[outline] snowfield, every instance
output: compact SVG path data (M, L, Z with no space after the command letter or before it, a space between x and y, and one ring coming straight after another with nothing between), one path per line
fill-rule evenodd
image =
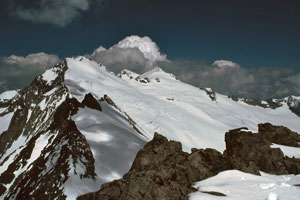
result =
M150 140L153 136L155 131L173 140L180 141L183 145L183 151L190 151L192 147L201 148L214 148L222 152L225 148L224 137L224 133L231 129L242 127L247 127L253 131L257 131L257 123L269 122L275 125L282 125L287 127L296 132L300 132L299 117L290 111L286 103L281 107L276 109L264 108L256 106L252 106L242 102L236 102L224 95L216 94L216 101L212 101L205 91L177 80L175 76L167 73L157 67L152 70L141 75L131 72L127 70L120 74L120 78L94 62L83 57L79 57L75 59L69 58L67 60L68 69L65 74L65 83L72 95L80 101L82 101L85 94L91 93L99 99L107 94L121 110L129 115L135 123L139 125L143 134Z
M81 133L85 136L91 148L95 161L95 165L97 177L95 181L88 179L82 180L79 176L73 174L69 180L65 185L65 193L68 197L68 199L74 199L78 196L90 192L98 191L101 184L112 181L116 179L119 179L129 170L137 152L144 146L145 142L138 134L132 134L136 132L126 118L119 112L105 103L101 102L102 111L101 112L97 110L88 108L81 108L77 114L72 117Z
M236 170L231 170L222 172L215 176L199 182L195 183L194 187L200 191L190 194L189 200L255 200L300 200L300 190L299 186L294 186L300 183L300 175L279 175L281 176L272 175L261 172L261 176L254 175L246 173ZM217 196L209 194L203 192L217 192L223 194L227 196Z
M225 148L224 135L228 130L241 127L247 127L252 131L257 131L257 124L267 122L277 125L285 126L296 132L300 132L299 117L290 111L289 107L285 104L279 108L275 109L252 106L242 102L233 100L224 95L216 94L216 101L213 101L205 91L177 80L175 76L167 73L157 67L150 71L140 75L125 69L117 76L98 64L83 57L79 57L75 59L67 58L68 69L65 74L65 83L72 95L81 102L85 94L91 93L99 100L105 95L109 96L120 110L128 115L138 126L141 133L146 137L145 141L151 140L155 132L165 135L169 139L182 142L184 152L194 148L214 148L222 152ZM242 200L255 199L259 200L300 199L300 189L292 184L300 184L300 177L291 175L283 176L270 175L263 173L261 177L233 170L223 172L214 177L194 184L201 191L215 191L224 193L227 197L220 197L200 192L190 194L190 200L212 200L219 199ZM99 150L120 136L113 134L106 134L99 124L108 123L112 120L105 117L104 121L99 121L101 113L87 109L81 109L79 113L73 118L80 130L86 137L91 146L95 158L101 162L96 161L97 174L102 174L97 181L102 183L122 176L127 171L122 169L120 174L105 167L111 165L109 157L99 154ZM299 157L299 148L290 149L281 145L272 145L281 148L286 155ZM100 126L92 129L87 125L94 122ZM109 133L114 132L112 127ZM112 152L107 149L103 151ZM122 155L122 151L117 151ZM118 141L115 145L119 146Z

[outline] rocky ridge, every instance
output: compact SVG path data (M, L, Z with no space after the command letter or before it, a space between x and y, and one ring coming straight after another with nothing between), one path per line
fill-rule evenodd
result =
M85 94L84 99L80 102L70 94L64 82L64 78L65 72L68 68L67 62L63 61L47 71L43 75L36 77L30 85L17 92L13 98L4 101L0 101L0 117L11 113L12 117L7 130L0 134L0 199L67 199L65 185L71 178L80 177L77 179L95 181L97 177L95 169L95 158L92 152L91 147L86 138L77 127L72 118L81 108L89 108L101 112L102 108L101 105L110 106L106 98L103 99L106 101L96 100L93 95L89 93Z
M293 113L300 117L300 101L299 97L291 96L281 99L270 99L264 100L254 99L238 98L232 95L231 95L227 97L237 102L239 101L254 106L258 106L264 108L269 108L274 109L282 107L285 103Z
M259 171L275 174L300 174L300 159L286 157L279 148L271 148L269 145L278 140L282 133L285 137L284 145L293 145L300 140L300 135L282 126L274 126L268 123L264 124L259 124L259 129L258 133L253 133L243 128L236 129L228 131L225 135L226 149L223 154L213 149L197 149L193 148L190 153L183 152L181 148L181 143L174 141L168 141L167 138L156 133L152 141L146 144L143 149L139 151L129 172L121 179L109 183L103 184L98 192L88 194L78 197L78 200L91 200L95 199L108 200L115 200L130 199L134 200L147 199L179 200L188 199L188 194L194 191L193 184L196 181L202 180L215 175L222 171L232 169L237 169L248 173L259 174ZM224 194L214 192L210 192L211 195L224 196Z

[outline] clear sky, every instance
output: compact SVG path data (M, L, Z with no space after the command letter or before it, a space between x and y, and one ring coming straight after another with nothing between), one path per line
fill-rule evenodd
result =
M89 8L77 9L77 13L64 21L64 17L57 21L53 16L47 16L51 19L39 19L40 15L36 13L35 19L31 18L24 12L38 7L40 2L47 2L47 0L24 0L20 1L6 0L1 0L0 7L1 14L0 27L0 56L8 56L12 54L25 55L36 52L43 52L57 54L61 57L89 53L99 46L110 47L125 37L133 34L143 36L147 35L158 44L162 52L167 54L170 59L184 59L203 60L209 62L218 59L232 60L244 66L255 67L269 66L286 67L299 67L300 43L300 1L296 0L223 0L106 0L92 4L92 0L78 0L84 2L89 2Z

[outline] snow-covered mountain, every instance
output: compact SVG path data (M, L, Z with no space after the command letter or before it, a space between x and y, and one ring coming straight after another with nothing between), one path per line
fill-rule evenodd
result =
M143 74L138 74L125 69L117 75L109 71L102 65L83 57L65 59L62 63L56 65L34 80L31 85L20 90L7 92L0 95L0 199L74 199L79 195L98 190L101 184L122 177L129 169L138 150L158 132L170 139L180 141L184 151L188 151L192 148L213 148L221 151L225 150L224 133L228 130L241 127L246 127L256 132L258 123L269 122L275 125L283 125L296 132L300 132L299 118L300 114L300 98L292 96L282 99L263 101L236 98L218 94L207 88L197 88L179 81L174 75L165 72L157 67Z

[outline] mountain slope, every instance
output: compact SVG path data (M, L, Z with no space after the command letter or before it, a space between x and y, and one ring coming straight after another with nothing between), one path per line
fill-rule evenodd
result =
M170 139L181 141L184 151L190 151L191 147L203 148L210 147L221 151L225 150L224 133L230 129L246 126L251 130L257 130L257 123L268 122L277 125L283 125L300 133L299 116L296 115L299 109L299 97L294 97L276 101L277 106L273 107L270 103L265 106L252 106L246 100L229 98L223 95L216 94L210 89L200 89L181 82L174 76L165 72L158 67L141 75L125 70L117 76L109 71L102 65L82 57L67 59L35 79L30 86L18 91L0 94L0 199L73 199L82 194L98 190L101 184L120 178L129 170L136 154L153 136L154 132L158 132Z
M63 62L34 80L30 86L21 90L11 99L1 102L1 126L4 131L0 136L1 145L0 192L3 199L44 199L66 198L73 199L80 194L97 190L100 184L119 177L129 169L136 152L143 146L144 142L140 137L127 118L105 101L99 102L94 99L92 95L86 95L82 103L72 97L64 83L64 74L67 69L67 63ZM100 140L94 140L90 137L86 121L94 117L101 125L102 129L97 129L97 136ZM110 152L118 153L120 159L115 159L113 164L123 166L116 168L111 168L112 164L105 159L103 161L98 160L114 155ZM105 133L112 137L109 141L101 140ZM116 133L122 134L123 138L115 137ZM79 125L82 120L85 125ZM75 122L79 123L78 129ZM87 187L81 186L87 183ZM93 127L98 125L94 122ZM81 120L82 116L86 119ZM89 118L86 118L87 112ZM74 122L72 117L74 114Z
M291 112L286 101L279 102L280 106L275 109L264 107L250 105L238 99L237 101L220 94L215 94L215 100L211 99L212 95L208 89L200 89L181 82L174 76L165 72L159 68L154 69L141 75L136 74L128 70L122 71L119 75L120 79L94 62L81 57L76 59L67 59L68 66L69 68L65 75L66 79L66 85L73 96L80 101L81 101L86 93L93 93L98 99L106 94L111 98L122 111L129 115L134 122L139 125L139 129L148 139L152 138L155 131L160 133L171 139L181 141L185 151L190 151L190 147L199 147L203 148L208 147L222 151L226 148L223 139L224 134L227 130L246 126L251 130L257 131L257 123L268 122L277 125L283 125L295 131L300 132L299 117Z

